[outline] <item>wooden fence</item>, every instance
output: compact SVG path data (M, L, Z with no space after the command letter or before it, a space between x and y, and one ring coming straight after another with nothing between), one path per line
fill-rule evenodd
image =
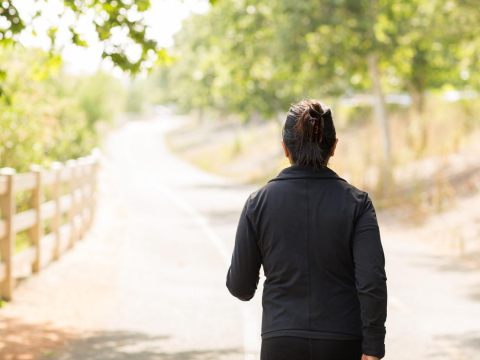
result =
M95 195L99 157L99 150L94 150L90 156L68 161L64 164L60 163L53 163L50 169L44 169L38 166L31 166L31 172L16 174L14 169L6 168L0 169L0 209L1 213L0 224L0 297L5 300L11 300L16 278L40 271L45 266L53 260L58 259L63 252L73 246L76 241L82 238L91 225L96 206ZM20 191L31 192L28 209L17 212L16 196ZM23 231L28 234L28 247L20 252L15 251L17 234ZM47 193L49 200L45 201Z

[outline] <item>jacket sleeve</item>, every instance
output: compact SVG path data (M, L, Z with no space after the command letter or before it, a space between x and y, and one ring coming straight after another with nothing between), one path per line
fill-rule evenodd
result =
M365 355L375 356L381 358L385 357L385 347L384 343L386 331L385 325L387 314L387 292L385 266L385 259L380 237L378 224L374 207L370 198L366 192L361 212L356 222L353 239L353 254L355 269L355 273L357 292L360 303L363 335L363 343L362 348Z
M231 265L228 271L226 285L232 295L243 301L248 301L254 296L259 280L259 272L262 260L260 250L258 246L256 233L254 229L253 225L248 216L248 205L250 200L250 196L244 207L240 217L236 234L234 250L231 261Z

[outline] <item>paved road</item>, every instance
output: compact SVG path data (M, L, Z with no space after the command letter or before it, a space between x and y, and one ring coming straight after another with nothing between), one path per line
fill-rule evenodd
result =
M201 171L181 161L167 151L163 135L175 123L165 120L156 121L128 123L121 129L111 134L104 151L104 166L101 172L100 203L97 220L89 237L39 275L28 279L18 290L16 301L2 311L11 319L11 326L28 331L45 331L41 343L45 344L52 339L65 339L65 347L43 352L42 358L66 360L108 359L123 360L149 360L258 359L260 340L261 292L249 303L243 303L230 296L224 284L239 213L249 193L255 189ZM386 254L389 295L389 309L387 327L387 359L480 359L480 272L475 268L432 255L421 249L386 235L383 239Z

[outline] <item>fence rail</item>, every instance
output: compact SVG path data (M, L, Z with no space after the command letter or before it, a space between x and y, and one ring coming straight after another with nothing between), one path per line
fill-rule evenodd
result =
M53 163L50 169L45 169L37 165L31 166L31 172L16 174L14 169L8 168L0 169L0 297L5 300L11 300L17 277L27 272L34 273L39 271L53 260L58 259L62 253L73 246L76 241L82 238L90 227L93 219L96 205L95 191L97 183L97 172L99 160L99 152L96 148L90 156L68 161L64 164L60 163ZM16 195L21 191L28 191L32 194L27 209L17 213ZM28 247L20 252L15 252L17 233L28 230ZM49 199L45 202L45 196L48 191ZM46 221L50 221L48 226L44 226Z

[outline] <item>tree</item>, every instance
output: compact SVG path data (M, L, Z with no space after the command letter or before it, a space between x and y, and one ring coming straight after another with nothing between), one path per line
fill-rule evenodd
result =
M143 14L150 6L150 0L123 1L119 0L64 0L64 12L73 11L75 21L68 29L73 43L79 46L89 46L83 35L76 30L79 21L88 14L93 14L93 24L99 40L103 45L103 58L110 58L114 64L127 71L134 73L150 66L150 62L159 56L164 55L164 49L159 48L157 42L146 35L146 27L143 21ZM19 35L22 31L26 31L29 24L34 19L43 15L38 11L31 20L22 18L13 0L4 0L0 6L0 21L5 23L8 27L0 29L0 44L9 44L18 42ZM141 49L138 59L129 59L126 53L128 45L138 45ZM122 32L125 36L125 41L119 44L111 40L115 32ZM52 41L52 50L54 50L54 45L57 34L57 28L52 28L48 31ZM38 3L43 0L34 0Z
M390 63L394 66L396 74L392 80L397 82L402 89L408 91L412 97L415 110L421 114L424 110L425 91L441 89L446 85L450 85L460 89L465 88L478 88L479 82L474 79L480 56L480 49L478 39L476 35L480 13L478 9L478 4L468 1L447 2L441 1L416 1L409 4L405 11L409 21L398 21L395 17L391 21L397 21L402 36L397 39L396 51L390 59Z
M462 0L446 2L439 0L347 0L336 1L250 0L225 0L220 2L208 13L195 16L185 22L184 27L176 38L173 52L177 58L169 71L170 96L184 102L184 109L194 106L219 108L248 117L257 110L267 119L278 110L288 108L289 103L310 94L318 96L337 95L350 91L370 91L374 98L375 113L381 130L384 156L383 175L386 185L390 179L392 165L388 113L384 94L388 92L409 91L414 99L415 107L421 112L425 90L451 85L467 88L479 86L477 66L480 58L480 42L475 35L479 17L478 6L471 0Z

